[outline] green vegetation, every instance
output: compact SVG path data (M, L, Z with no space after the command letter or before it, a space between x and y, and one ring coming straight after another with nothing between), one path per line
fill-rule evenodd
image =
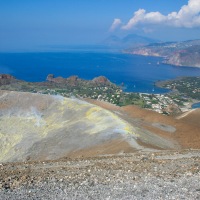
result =
M176 90L179 92L178 99L182 102L183 102L191 98L193 99L200 100L200 77L185 77L177 79L168 81L160 82L158 85L164 88L173 89L171 90Z
M51 77L50 81L35 83L31 82L27 82L16 80L9 83L3 84L0 85L0 90L10 90L28 92L45 94L54 95L61 95L65 97L89 98L107 102L120 106L132 105L136 105L142 108L153 110L160 113L169 115L173 114L177 114L188 109L190 104L193 99L200 100L200 77L187 77L174 80L166 81L157 83L157 86L173 90L173 92L165 94L158 94L136 93L131 93L123 92L120 87L112 83L104 77L99 77L90 81L83 80L76 77L71 77L66 79L62 78L62 79L53 78Z

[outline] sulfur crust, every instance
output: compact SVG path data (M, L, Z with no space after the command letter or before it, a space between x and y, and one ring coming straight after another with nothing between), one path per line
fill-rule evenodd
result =
M46 110L42 111L31 105L27 110L23 111L23 106L21 110L17 108L13 114L9 114L1 115L0 120L0 161L8 160L15 155L16 151L16 145L20 146L19 156L28 150L22 146L22 149L20 145L28 138L32 139L33 138L37 138L33 141L35 142L48 137L50 133L54 133L59 134L59 132L65 130L74 130L72 129L83 125L82 133L89 135L94 135L100 133L108 134L112 133L129 134L133 135L134 137L137 136L134 131L133 127L113 113L104 109L76 99L61 98L55 97L55 101L48 106ZM69 117L71 112L74 116L73 119ZM21 141L22 143L18 145ZM66 135L68 132L66 131Z
M15 154L15 150L14 152L13 147L21 141L23 137L21 134L16 134L8 136L4 134L0 133L0 137L1 141L0 142L1 146L0 151L0 160L4 160L9 158L13 156Z
M97 124L97 123L103 127L99 127L99 129L100 129L106 126L111 126L115 125L116 127L120 125L120 129L125 130L123 131L127 134L131 134L135 136L138 136L135 132L132 126L128 124L128 123L121 119L117 116L111 112L106 110L104 110L99 107L93 107L89 109L86 114L87 119L89 119L92 123ZM95 128L90 131L92 135L93 134L94 134L96 130Z

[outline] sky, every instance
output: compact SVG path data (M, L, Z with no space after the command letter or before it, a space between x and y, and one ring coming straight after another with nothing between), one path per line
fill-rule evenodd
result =
M200 0L33 0L0 0L0 51L27 50L45 48L46 46L61 45L98 44L110 35L115 35L122 37L133 33L164 41L169 41L195 39L200 39Z

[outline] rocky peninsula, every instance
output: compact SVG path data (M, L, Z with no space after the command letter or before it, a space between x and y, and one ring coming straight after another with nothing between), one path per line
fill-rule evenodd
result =
M148 56L164 57L164 63L177 66L198 67L200 67L200 40L189 40L191 41L175 42L156 43L141 47L134 48L132 49L128 49L123 52L133 54L139 55Z

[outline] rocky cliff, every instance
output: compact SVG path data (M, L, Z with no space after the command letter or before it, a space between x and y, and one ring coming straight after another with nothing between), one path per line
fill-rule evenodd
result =
M185 66L200 67L200 45L196 46L195 46L187 48L186 49L175 52L170 56L168 56L165 62L165 63L180 66Z
M77 76L71 76L67 78L59 77L54 77L54 75L53 74L49 74L46 79L48 81L53 83L62 84L68 84L66 85L76 86L82 84L99 85L104 85L104 86L113 84L105 77L103 76L96 77L92 80L86 80L82 79Z
M16 82L18 81L15 79L16 78L8 74L0 74L0 87L1 85L5 85Z
M179 66L183 66L200 67L200 40L190 40L192 41L179 42L175 42L159 43L151 44L147 46L144 47L136 48L125 50L125 53L129 53L138 55L151 56L165 57L164 63Z

